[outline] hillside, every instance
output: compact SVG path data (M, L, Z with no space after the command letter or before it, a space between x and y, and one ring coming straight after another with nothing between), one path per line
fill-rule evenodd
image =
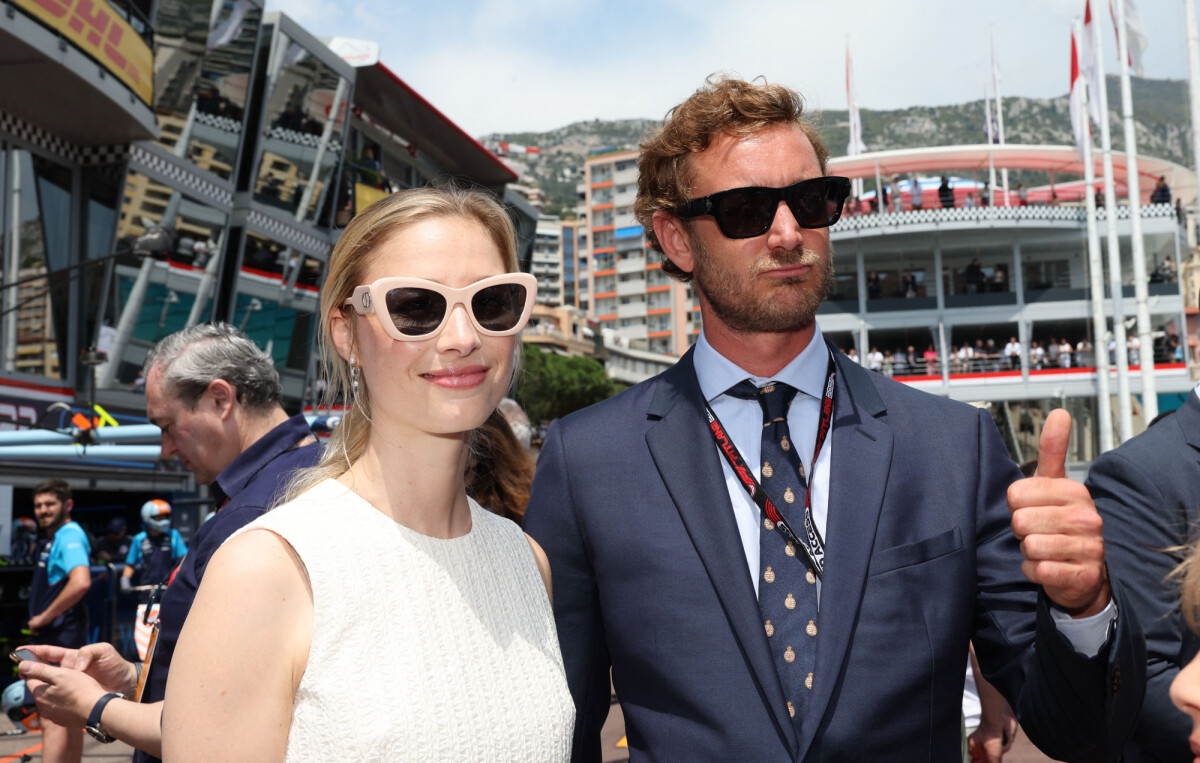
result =
M544 133L509 133L484 136L483 141L508 141L541 148L542 154L514 158L514 162L547 192L549 213L558 214L574 208L580 171L588 151L608 147L634 148L645 133L660 124L654 119L631 120L579 122ZM889 111L862 109L863 139L870 150L978 143L984 142L984 103L979 100L959 105L908 108ZM1139 153L1167 159L1191 167L1193 154L1189 143L1188 94L1186 81L1133 78L1136 129ZM1069 119L1068 96L1052 99L1004 98L1005 138L1008 143L1071 145L1073 140ZM843 154L848 141L848 112L831 110L818 115L816 124L834 156ZM1107 82L1113 145L1118 151L1124 148L1119 79L1111 75ZM1040 183L1046 181L1034 173L1018 177L1014 174L1012 182Z

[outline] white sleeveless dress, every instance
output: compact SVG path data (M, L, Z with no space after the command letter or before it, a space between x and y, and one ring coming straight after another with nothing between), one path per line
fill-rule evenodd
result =
M242 529L269 528L289 543L306 567L313 594L313 631L307 665L295 698L286 754L288 761L344 760L433 761L564 761L569 759L575 709L566 683L551 607L534 557L521 528L469 501L473 527L467 535L449 540L427 537L393 521L339 482L328 479Z

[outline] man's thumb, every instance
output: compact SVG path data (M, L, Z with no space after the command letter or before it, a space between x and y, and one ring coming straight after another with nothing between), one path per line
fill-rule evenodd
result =
M1038 464L1035 476L1054 478L1066 478L1065 464L1071 433L1071 416L1063 409L1056 409L1049 414L1044 422L1039 442L1038 457Z

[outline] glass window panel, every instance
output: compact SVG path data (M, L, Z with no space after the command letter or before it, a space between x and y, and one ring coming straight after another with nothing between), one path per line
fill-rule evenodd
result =
M59 272L69 264L70 256L72 170L50 160L23 150L14 149L7 152L7 172L3 182L8 214L18 225L8 243L8 259L3 268L5 284L10 286L4 289L3 334L0 340L0 356L4 372L27 373L60 380L66 377L63 361L67 357L68 293L70 274Z
M281 33L277 33L277 39L272 47L268 86L265 135L262 141L263 151L254 188L255 200L285 210L301 221L314 223L336 189L331 181L341 150L341 143L350 90L349 83L304 48Z
M116 260L109 312L116 328L107 348L111 362L116 364L110 373L98 373L101 386L124 386L133 382L150 347L168 334L210 318L219 262L227 233L227 214L184 195L137 172L130 172L126 184L123 204L118 224L118 251L123 252ZM136 237L160 227L168 234L168 246L162 258L141 260L132 254Z
M199 167L224 178L230 178L241 138L249 75L262 12L248 0L225 2L221 0L162 0L158 5L156 27L155 82L155 109L160 127L159 143L179 156L187 157Z

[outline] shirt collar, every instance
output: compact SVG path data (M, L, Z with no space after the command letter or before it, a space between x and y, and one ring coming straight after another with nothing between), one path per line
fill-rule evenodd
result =
M296 415L275 427L260 438L230 463L215 479L212 486L218 507L224 504L225 500L235 498L245 487L264 467L278 456L295 446L306 437L311 436L311 430L304 415Z
M814 334L807 346L782 369L772 377L757 377L741 368L713 348L707 341L703 329L696 343L693 360L700 388L706 400L711 402L740 381L750 378L756 386L762 386L772 380L789 384L809 396L821 399L828 369L829 353L819 326L814 323Z

